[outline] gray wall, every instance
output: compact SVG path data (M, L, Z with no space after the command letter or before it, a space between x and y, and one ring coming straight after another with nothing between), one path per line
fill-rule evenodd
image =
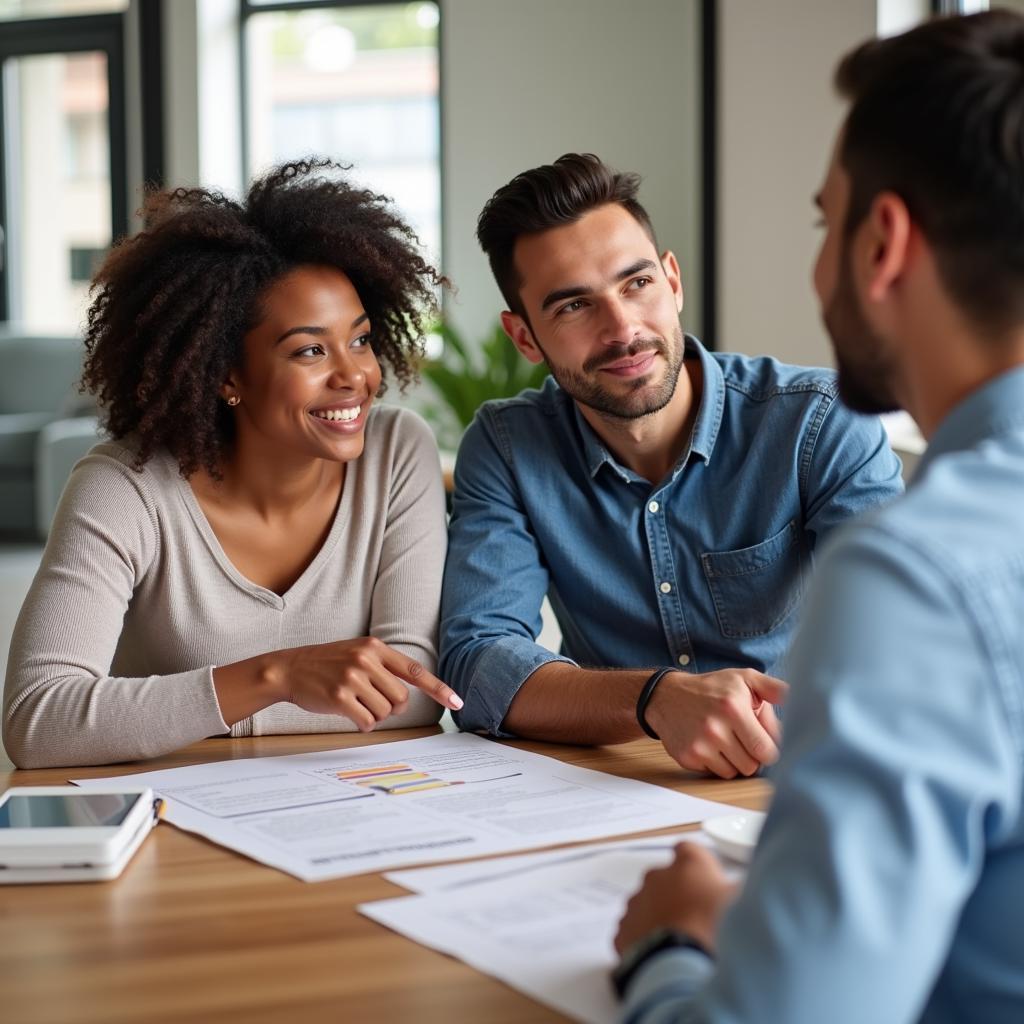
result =
M199 92L198 57L199 43L196 0L162 4L162 27L164 38L163 88L166 117L164 135L166 185L190 187L200 184L199 167ZM226 182L204 183L225 186Z
M592 151L619 169L637 171L645 177L640 195L654 222L662 246L673 250L681 263L687 294L684 318L688 326L700 326L699 205L699 30L695 0L442 0L442 31L444 146L444 265L460 291L448 308L449 316L472 337L489 329L504 306L474 236L476 217L493 191L523 169L550 162L566 151Z
M821 236L812 202L825 171L833 138L844 109L832 90L832 72L840 55L875 32L876 0L773 0L768 4L743 0L720 0L718 339L720 349L774 355L788 362L831 366L831 354L809 278Z

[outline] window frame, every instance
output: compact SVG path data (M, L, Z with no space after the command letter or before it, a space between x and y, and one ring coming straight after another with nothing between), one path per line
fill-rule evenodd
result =
M115 243L129 233L126 87L124 13L53 17L4 21L0 41L0 216L6 220L9 199L8 172L9 126L4 118L5 104L3 63L12 58L103 51L107 58L109 177L111 208L111 243ZM6 228L0 243L0 323L10 319L9 232Z

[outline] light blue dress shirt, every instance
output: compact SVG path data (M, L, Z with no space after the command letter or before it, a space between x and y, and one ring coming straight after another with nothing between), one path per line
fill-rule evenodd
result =
M442 604L440 674L467 702L455 719L462 728L497 733L516 691L534 670L555 659L591 667L640 668L672 665L696 673L740 665L774 673L789 643L816 542L836 525L901 493L900 465L877 418L855 417L837 400L835 376L829 371L783 365L770 358L708 353L694 338L686 337L687 357L702 361L703 390L690 444L671 473L656 486L618 463L580 414L571 398L549 377L543 389L482 406L459 449ZM563 633L562 658L535 644L544 594L548 594Z
M692 951L662 953L639 971L627 995L625 1018L632 1024L702 1021L717 1024L954 1024L1020 1024L1024 1019L1024 387L1024 368L1003 375L967 398L941 423L906 497L837 535L822 557L788 669L792 686L774 801L742 895L722 922L717 965Z

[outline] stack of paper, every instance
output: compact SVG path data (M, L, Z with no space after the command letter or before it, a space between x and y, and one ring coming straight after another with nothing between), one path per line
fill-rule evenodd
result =
M678 826L734 812L729 806L690 797L664 788L577 767L467 734L444 734L421 739L283 757L239 759L118 777L117 783L150 787L166 801L166 820L309 882L414 864L482 856ZM111 779L79 780L82 786L101 785Z
M618 1014L608 975L616 960L612 942L626 903L648 870L669 864L678 841L709 843L698 831L464 864L390 873L385 877L420 894L360 905L360 912L409 938L457 958L573 1018L591 1024L616 1021ZM729 868L733 878L739 878L738 869Z

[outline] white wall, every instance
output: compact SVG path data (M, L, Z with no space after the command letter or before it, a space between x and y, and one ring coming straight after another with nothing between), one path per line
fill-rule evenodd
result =
M522 170L552 161L567 151L592 151L616 168L643 174L640 197L651 216L662 246L673 250L681 262L687 295L686 325L699 325L701 270L699 263L699 25L695 0L442 0L442 60L444 268L460 289L447 314L472 338L489 330L504 305L475 239L476 218L492 192Z
M809 281L820 236L811 199L821 183L843 108L832 88L832 73L841 54L876 32L876 0L773 0L768 4L745 0L719 0L719 153L718 348L725 350L772 354L788 362L831 366L831 353Z

